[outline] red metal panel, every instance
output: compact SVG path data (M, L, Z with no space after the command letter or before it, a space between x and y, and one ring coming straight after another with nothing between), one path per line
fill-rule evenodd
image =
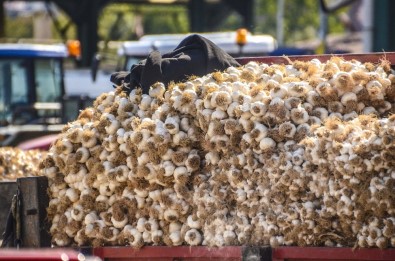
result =
M124 258L106 258L102 260L107 261L209 261L239 261L244 260L240 257L238 258L225 258L217 257L219 258L207 257L181 257L183 258L177 257L159 257L155 258L149 257L126 257Z
M310 261L315 260L327 260L325 261L334 260L338 261L341 260L359 260L380 261L395 260L395 249L385 249L383 250L375 248L368 249L366 248L361 249L343 248L319 247L280 247L272 250L273 261L278 260L278 261L283 260L293 261L296 260L306 260Z
M74 261L85 260L84 255L76 251L68 249L18 249L20 250L14 249L0 249L0 261L6 260L9 261L27 260L46 261L59 260L63 261L66 260L70 261Z
M289 64L289 61L296 61L294 60L307 61L313 59L317 59L324 62L330 59L331 57L336 56L344 58L346 60L357 60L361 62L369 62L376 63L383 59L389 60L391 64L395 65L395 52L389 52L387 53L379 52L377 53L351 54L336 54L314 55L287 56L277 56L255 57L245 57L237 58L237 61L242 64L246 64L250 61L253 61L270 64Z
M242 247L230 247L212 248L201 246L196 246L192 247L186 246L177 246L173 247L165 246L147 246L140 249L134 249L130 247L109 247L93 248L92 254L105 260L112 260L110 261L119 260L144 260L142 259L151 260L223 260L241 260L242 256Z

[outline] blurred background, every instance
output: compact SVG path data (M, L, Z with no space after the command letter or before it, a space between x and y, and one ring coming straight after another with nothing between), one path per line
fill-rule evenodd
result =
M99 94L113 90L109 75L116 71L128 71L133 64L146 57L154 49L163 53L173 50L181 40L191 33L202 33L233 56L260 56L351 53L386 52L395 50L395 37L391 30L395 27L395 16L391 14L395 7L395 1L385 0L201 0L66 0L26 1L0 0L0 146L15 145L29 138L59 132L65 123L76 118L80 110L90 105ZM28 128L25 124L36 125Z
M165 34L196 32L235 31L242 26L254 34L269 34L277 40L278 46L309 48L315 52L354 52L389 51L394 49L395 40L390 30L395 26L395 18L390 13L395 5L394 1L384 0L376 1L368 0L245 0L81 0L15 1L11 0L0 0L0 42L14 42L31 41L51 43L73 39L79 40L81 44L81 56L76 65L82 67L90 66L95 53L103 51L115 53L122 41L136 40L147 34Z

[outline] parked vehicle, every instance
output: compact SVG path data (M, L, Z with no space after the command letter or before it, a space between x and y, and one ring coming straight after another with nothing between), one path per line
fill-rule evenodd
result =
M79 86L78 92L68 93L65 84L65 70L63 64L64 60L69 54L66 45L60 44L52 45L30 44L18 44L0 44L0 146L15 146L27 140L43 136L60 132L65 123L74 119L77 117L80 109L85 107L92 103L94 96L89 95L89 91L84 90L84 86Z
M199 34L213 42L233 57L248 57L265 56L277 49L277 41L272 36L264 34L258 35L254 35L246 31L240 31L236 32L226 32L204 33ZM142 37L137 41L126 41L122 43L117 52L118 58L118 64L114 71L128 71L132 65L137 63L141 60L146 58L151 51L157 50L164 54L175 49L182 40L191 34L158 34L156 35L146 35ZM109 57L101 55L96 55L92 64L92 76L94 80L98 73L101 60L109 59Z

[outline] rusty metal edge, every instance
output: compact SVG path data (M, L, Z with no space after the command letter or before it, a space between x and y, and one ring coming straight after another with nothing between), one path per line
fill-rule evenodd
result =
M370 248L366 248L356 249L344 247L279 247L272 249L272 254L273 260L359 260L380 261L395 260L395 249L391 248L386 249Z
M232 246L216 248L215 247L197 246L175 246L171 247L167 246L146 246L140 249L136 249L129 247L101 247L92 249L92 255L99 257L103 259L112 258L124 258L129 257L152 258L163 257L186 258L190 257L197 258L242 258L242 246Z
M388 60L392 65L395 64L395 52L378 52L374 53L364 53L342 54L334 54L312 55L285 56L274 56L252 57L241 57L236 59L239 63L243 65L251 61L270 64L288 64L293 61L299 60L300 61L308 61L313 59L317 59L323 62L327 61L333 57L341 57L346 60L357 60L361 62L366 63L364 62L378 63L382 60Z

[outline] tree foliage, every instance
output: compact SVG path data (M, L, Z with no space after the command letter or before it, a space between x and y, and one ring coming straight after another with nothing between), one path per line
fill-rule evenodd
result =
M147 6L144 10L144 28L147 32L155 34L168 33L185 33L189 31L189 23L187 14L188 10L184 7L179 6L165 9L164 7L152 7Z
M5 35L9 38L17 39L24 38L31 38L33 35L33 28L32 17L16 17L14 18L10 18L6 20Z
M150 5L110 4L103 9L98 19L99 31L99 39L106 41L113 40L123 41L124 40L134 40L138 38L139 34L136 29L143 27L143 34L185 33L189 31L188 8L184 5L173 5L169 6L163 5L158 6ZM284 0L285 2L283 26L284 24L284 40L286 44L291 44L296 41L317 37L320 26L319 7L319 1L315 0ZM264 33L276 36L276 24L277 0L255 0L255 20L254 33ZM33 37L32 18L22 17L16 18L7 18L6 25L6 36L12 38L24 38ZM242 26L242 20L238 13L233 10L224 20L215 27L219 31L235 30ZM340 32L344 30L342 26L337 19L337 14L329 15L329 32ZM69 18L63 12L59 12L58 21L63 25L67 24ZM76 38L74 25L70 27L67 33L67 38ZM61 38L54 28L54 37ZM346 8L337 12L344 12Z
M142 18L141 24L143 27L145 34L179 33L184 33L188 32L189 26L187 14L187 10L185 6L161 6L139 5L135 6L126 4L112 4L104 8L99 20L99 34L102 39L107 39L110 35L111 40L134 40L139 36L136 32L136 28L138 25L138 17Z
M284 41L288 44L292 44L292 42L317 37L320 26L320 8L318 0L285 0L283 26L284 24ZM264 33L276 36L276 29L277 23L276 19L277 7L277 0L256 0L255 27L255 33ZM328 25L329 33L343 32L344 29L337 19L339 13L347 11L347 7L335 13L328 16Z

